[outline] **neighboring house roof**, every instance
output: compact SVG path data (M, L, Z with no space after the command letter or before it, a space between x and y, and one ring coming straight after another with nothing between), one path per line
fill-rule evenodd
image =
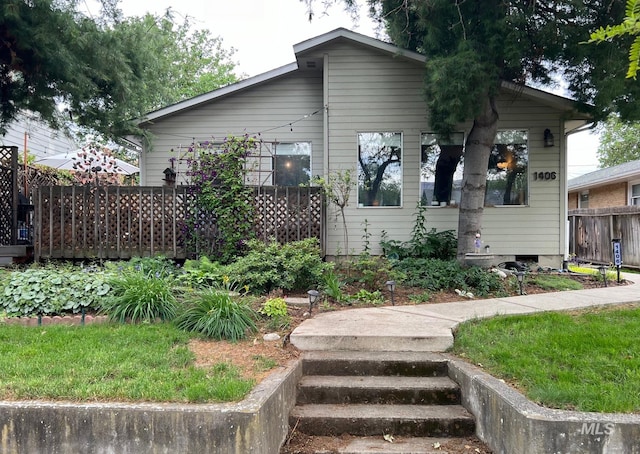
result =
M15 119L7 126L7 130L4 136L0 136L0 145L9 146L16 146L23 152L25 140L25 132L27 135L27 149L29 153L37 158L68 151L78 148L74 140L61 131L52 129L48 124L43 121L35 113L24 111L18 114Z
M384 52L423 64L427 60L424 55L398 47L394 45L342 28L334 30L294 45L294 51L297 61L236 83L168 106L149 113L143 118L139 120L138 124L143 125L179 112L193 108L216 99L269 81L283 76L302 68L318 67L322 62L312 58L307 60L303 55L316 48L337 40L346 40L366 46ZM575 112L577 103L571 99L549 93L542 90L505 81L501 84L503 89L514 93L521 94L538 100L546 104L561 110L573 111L572 119L582 120L575 126L580 126L590 119L588 114Z
M636 178L640 178L640 159L615 166L597 170L572 179L568 181L568 190L571 191L583 190L602 185L625 181Z

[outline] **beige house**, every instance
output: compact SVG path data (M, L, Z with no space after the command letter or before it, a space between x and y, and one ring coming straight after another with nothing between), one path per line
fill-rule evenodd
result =
M235 84L150 113L140 124L153 135L151 149L141 155L141 185L163 185L166 168L177 173L177 184L188 183L186 168L192 142L219 141L229 135L258 135L264 143L252 162L250 184L295 185L307 183L311 176L325 176L337 170L352 170L358 179L346 211L350 248L360 251L365 220L375 253L383 230L392 239L409 239L418 202L426 205L427 228L457 229L464 142L472 124L459 124L458 132L445 139L435 135L431 129L423 93L424 56L341 28L293 46L296 62ZM498 99L499 131L489 165L481 248L487 247L500 259L535 258L545 265L560 266L567 253L566 134L584 125L588 117L576 112L573 101L525 86L504 83ZM327 215L327 255L344 253L343 229L330 209Z
M591 209L630 206L640 206L640 159L611 167L597 170L569 180L568 185L568 205L569 210L579 209Z

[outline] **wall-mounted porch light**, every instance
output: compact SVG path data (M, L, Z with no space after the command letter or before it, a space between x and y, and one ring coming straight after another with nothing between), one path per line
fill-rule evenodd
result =
M554 137L550 130L548 128L544 130L544 147L553 147L554 145Z

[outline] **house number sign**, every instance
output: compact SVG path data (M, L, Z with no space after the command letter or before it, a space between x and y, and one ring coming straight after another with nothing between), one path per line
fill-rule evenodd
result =
M547 171L545 172L541 171L539 172L534 172L533 174L534 180L554 180L557 178L557 174L555 171L551 172Z

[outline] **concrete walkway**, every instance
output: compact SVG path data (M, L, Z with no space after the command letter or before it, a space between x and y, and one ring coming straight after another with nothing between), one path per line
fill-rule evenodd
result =
M625 274L621 277L632 283L626 286L604 287L594 289L558 292L479 300L468 300L450 303L378 307L347 310L317 314L297 327L290 336L291 343L301 350L399 351L419 351L440 352L445 351L453 345L453 331L460 322L476 318L484 318L502 314L523 314L548 311L578 309L596 306L640 302L640 274Z

